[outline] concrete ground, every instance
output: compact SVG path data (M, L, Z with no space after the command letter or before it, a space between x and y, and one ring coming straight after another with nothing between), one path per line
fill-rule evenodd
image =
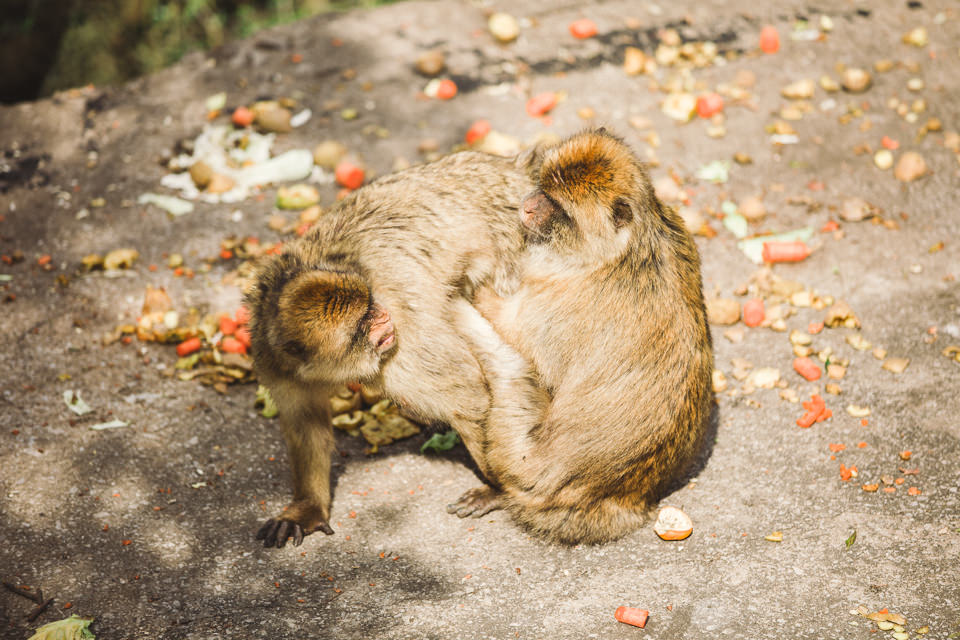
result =
M960 363L942 353L960 342L960 176L954 137L960 122L960 6L948 0L819 3L725 1L556 3L460 2L408 2L285 25L119 88L88 88L0 110L0 254L26 259L0 268L0 314L0 578L56 598L34 624L24 620L34 604L6 590L0 591L2 637L26 639L38 625L74 614L93 616L97 638L885 638L894 633L851 611L888 611L905 616L907 638L949 638L960 632ZM757 271L716 216L722 202L761 194L769 214L749 232L781 231L838 220L841 233L814 233L816 252L802 263L774 266L774 275L851 304L863 329L827 329L813 337L814 350L833 349L833 362L849 361L844 379L807 382L794 373L788 330L714 326L716 361L729 386L718 395L716 440L696 476L664 500L692 517L694 534L683 542L661 542L649 526L605 546L564 548L532 539L500 512L469 521L445 514L444 505L478 482L461 448L443 456L418 453L426 433L366 456L362 440L339 433L332 519L335 536L310 535L301 547L265 551L252 537L260 522L288 500L287 458L276 424L255 412L252 385L231 386L226 394L164 375L176 360L172 347L148 343L102 345L102 335L138 317L146 285L165 286L179 309L232 310L240 295L224 278L237 262L212 260L207 274L198 269L228 235L280 238L266 226L275 192L234 205L199 204L193 213L174 219L134 201L144 191L162 192L160 154L202 129L206 98L224 90L232 106L263 96L293 96L315 113L305 126L278 138L277 151L340 139L375 173L387 173L397 157L419 161L418 145L430 138L442 152L459 143L471 122L486 117L497 131L528 141L543 131L567 134L591 122L608 125L653 160L653 179L676 176L716 237L698 236L707 295L736 298ZM693 93L715 89L752 70L757 82L739 102L728 92L723 137L710 138L704 119L679 126L660 111L672 67L651 76L627 76L621 66L626 45L652 53L669 26L687 41L712 40L729 60L690 72ZM869 68L885 57L896 63L863 94L815 92L800 120L783 120L781 87L801 78L840 77L837 64ZM427 81L411 69L417 54L439 47L461 92L449 102L418 98ZM872 163L884 135L924 157L930 172L907 184ZM137 248L142 257L121 279L81 272L81 257L121 247ZM527 19L515 44L497 45L486 30L485 13L495 8ZM750 391L734 358L778 370L785 387ZM525 99L543 91L567 91L548 123L525 114ZM834 417L805 430L795 423L812 391L822 393ZM899 375L845 340L857 336L911 362ZM844 200L860 197L880 209L874 221L848 222L837 216ZM824 11L834 27L814 42L789 38L798 19L817 29ZM696 178L697 169L716 159L730 163L729 182L717 185ZM789 331L823 319L824 311L785 304ZM758 34L763 24L778 26L782 49L772 56L758 53ZM621 604L651 611L644 630L614 621ZM887 103L925 99L927 108L911 124ZM796 130L797 144L774 145L767 127L781 120ZM566 25L583 16L596 21L598 37L572 39ZM95 411L78 418L63 403L64 390L77 390ZM181 252L197 277L174 277L165 254ZM919 48L900 42L905 31L926 26L930 44ZM130 426L94 432L89 425L117 418ZM930 117L939 118L943 130L917 136ZM857 466L858 476L842 482L839 465ZM846 406L869 407L866 427ZM334 201L335 186L321 185L322 203ZM732 162L735 152L752 156L752 165ZM923 89L908 91L910 78L923 78ZM343 108L357 108L358 119L343 120ZM824 392L828 381L841 387L840 396Z

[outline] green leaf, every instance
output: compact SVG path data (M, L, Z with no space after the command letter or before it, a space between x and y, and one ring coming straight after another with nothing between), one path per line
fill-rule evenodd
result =
M94 619L80 617L74 614L65 619L49 623L39 628L29 640L95 640L95 636L88 628Z
M437 433L433 434L421 447L421 453L425 453L428 450L432 450L435 452L450 450L460 442L460 438L456 431L451 430L443 434Z
M845 542L845 547L848 548L852 546L855 542L857 537L857 531L855 528Z

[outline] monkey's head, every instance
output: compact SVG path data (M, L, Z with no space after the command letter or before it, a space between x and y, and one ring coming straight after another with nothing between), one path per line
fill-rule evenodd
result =
M578 254L586 258L608 259L626 250L645 201L653 196L648 177L629 147L622 140L601 129L578 133L551 147L539 150L528 164L538 188L526 196L520 208L521 221L533 243L549 243L552 248L562 253Z
M261 269L256 284L246 298L252 315L251 332L253 357L257 370L273 376L293 375L305 382L338 384L354 380L371 379L379 373L382 360L396 345L394 326L387 310L376 302L366 280L357 272L304 267L295 256L283 254Z

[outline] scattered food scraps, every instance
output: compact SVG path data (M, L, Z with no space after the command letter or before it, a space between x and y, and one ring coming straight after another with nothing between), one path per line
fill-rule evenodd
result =
M89 629L94 617L81 617L74 614L68 618L46 624L39 628L28 640L95 640L95 636Z
M107 422L99 423L89 426L90 430L95 430L95 431L112 429L117 428L123 428L129 426L129 423L119 420L115 419Z
M649 611L631 607L621 606L615 611L615 619L620 622L642 628L644 628L649 616Z
M665 506L660 511L657 519L654 525L654 530L661 539L671 541L676 541L685 539L691 535L693 530L693 525L691 519L681 509L671 506Z
M587 18L584 18L573 21L569 26L569 31L576 39L586 39L595 36L598 32L597 25L591 20Z
M90 413L93 409L80 397L79 393L72 390L65 390L63 393L63 399L69 409L78 416L81 416Z
M460 442L460 438L456 431L452 430L443 433L435 433L426 441L421 445L420 452L423 453L430 451L437 452L450 450Z

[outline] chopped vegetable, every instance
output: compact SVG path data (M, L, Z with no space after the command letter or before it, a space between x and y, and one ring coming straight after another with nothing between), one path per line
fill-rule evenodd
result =
M595 36L598 31L597 26L591 19L583 18L575 21L569 24L569 31L576 39L586 39Z
M526 104L526 110L529 115L535 117L543 116L555 107L558 101L557 95L552 92L545 92L530 98Z
M631 607L619 606L615 612L615 619L620 622L642 628L644 627L649 616L649 611Z
M469 128L465 136L466 143L471 145L477 143L487 136L491 130L491 126L489 122L485 120L477 120Z
M424 453L429 450L436 452L450 450L460 442L459 434L455 430L451 430L444 433L435 433L421 446L420 451Z
M177 355L180 357L184 357L199 350L203 346L199 337L195 337L184 341L179 344L176 349Z
M747 302L743 306L743 311L742 315L744 324L750 327L757 327L765 320L765 313L763 300L758 297Z
M670 506L665 506L660 511L657 519L654 525L654 531L661 539L671 541L677 541L685 539L691 535L693 530L693 525L691 519L683 511L678 508Z
M90 617L81 617L74 614L68 618L46 624L36 630L35 634L30 637L29 640L94 640L95 636L88 628L95 618Z
M776 53L780 47L780 42L778 30L774 26L768 25L762 28L760 36L760 48L764 53L771 54Z
M808 357L799 357L794 359L793 366L796 371L807 380L812 381L818 380L821 376L821 369Z
M231 117L231 121L238 127L247 127L253 124L254 118L254 114L251 110L244 106L240 106L235 109Z
M344 160L338 164L335 170L335 178L337 183L349 189L357 189L364 183L365 176L364 170L358 166Z
M762 257L763 261L768 263L789 262L798 262L803 260L809 256L811 251L807 245L802 241L772 241L770 242L764 242L762 246Z
M696 107L697 113L701 118L708 119L717 114L723 111L724 105L723 97L716 93L709 93L697 97Z

